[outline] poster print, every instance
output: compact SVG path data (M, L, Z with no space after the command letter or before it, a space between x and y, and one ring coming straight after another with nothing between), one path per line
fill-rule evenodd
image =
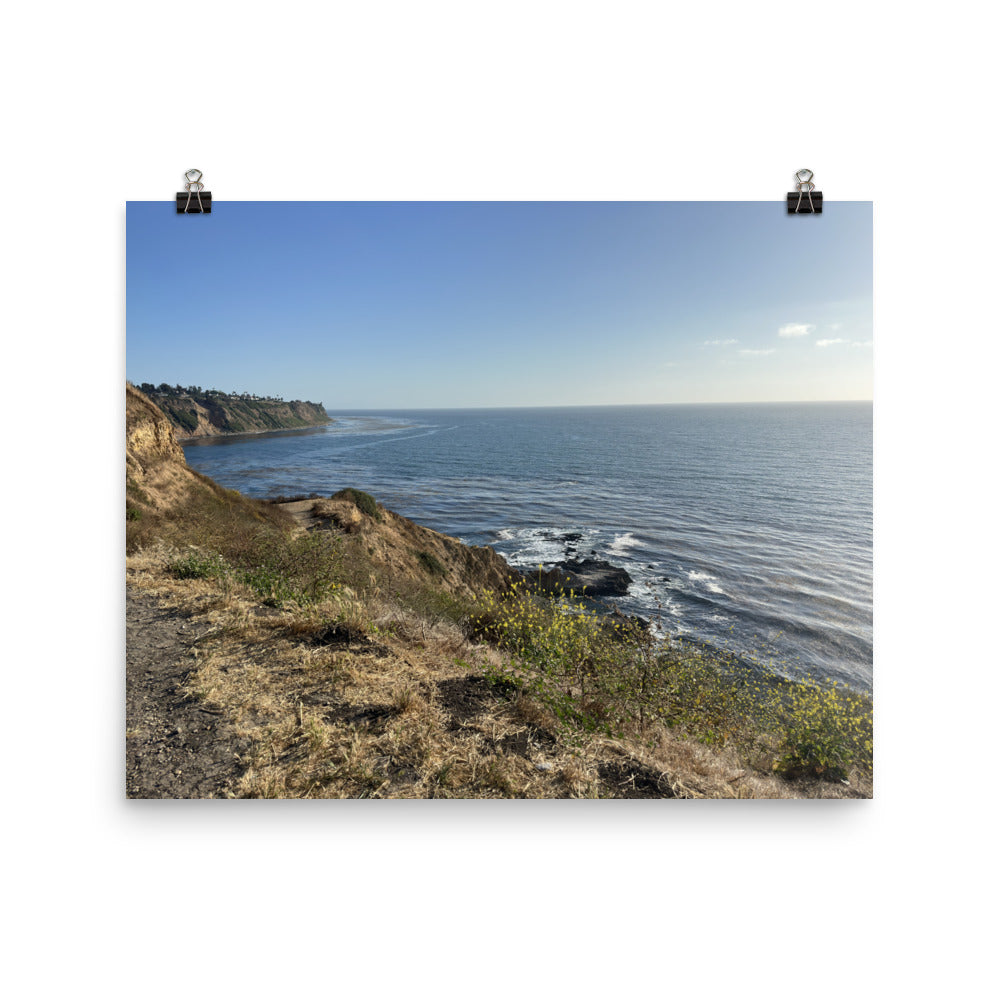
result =
M816 218L794 218L774 203L219 203L204 217L177 215L169 203L128 203L126 389L127 686L126 785L128 797L437 798L858 798L872 795L872 204L831 202Z

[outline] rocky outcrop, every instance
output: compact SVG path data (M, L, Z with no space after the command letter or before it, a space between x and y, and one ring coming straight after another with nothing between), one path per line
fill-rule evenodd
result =
M127 507L135 518L140 510L164 510L172 508L183 502L192 487L205 488L186 464L183 451L176 440L172 425L150 399L130 384L126 384L126 483Z
M147 468L165 461L184 461L183 451L176 441L172 426L161 411L142 393L126 383L126 460L127 466L140 473Z
M564 594L572 590L578 595L589 597L614 597L627 595L632 579L626 570L596 557L596 550L591 550L590 557L578 558L577 547L583 536L581 532L558 532L553 530L541 532L544 539L563 542L565 558L547 570L527 570L527 577L532 587L546 593Z
M570 559L558 563L550 570L538 572L531 577L532 583L536 583L539 589L549 593L574 591L590 597L605 597L626 595L632 580L627 571L600 559L587 558L582 560Z

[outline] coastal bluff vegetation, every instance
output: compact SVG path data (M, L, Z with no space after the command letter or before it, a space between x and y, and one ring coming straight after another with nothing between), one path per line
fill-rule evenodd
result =
M135 798L871 798L871 699L846 689L795 683L703 648L657 637L646 622L625 617L546 578L519 573L489 547L472 547L401 517L353 483L330 495L256 500L223 487L187 466L172 423L157 400L126 384L126 794Z
M277 397L264 397L249 393L226 393L216 389L205 390L198 386L188 386L142 383L137 388L157 406L173 427L178 438L184 440L223 435L253 434L292 429L303 429L327 424L331 421L322 404L305 401L286 401Z

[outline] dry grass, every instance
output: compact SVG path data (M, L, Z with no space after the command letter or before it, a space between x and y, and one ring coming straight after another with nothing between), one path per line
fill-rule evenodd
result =
M192 616L190 693L224 713L237 732L253 740L251 760L238 789L246 797L317 798L572 798L645 797L725 798L856 797L871 793L862 785L792 782L754 771L731 751L718 751L678 737L665 728L650 729L644 741L581 736L568 743L548 709L509 687L492 688L485 679L486 669L500 660L496 649L466 639L460 626L444 617L425 616L385 593L336 595L307 606L266 607L249 587L233 581L223 589L214 579L180 579L172 572L179 550L162 543L128 557L128 582Z

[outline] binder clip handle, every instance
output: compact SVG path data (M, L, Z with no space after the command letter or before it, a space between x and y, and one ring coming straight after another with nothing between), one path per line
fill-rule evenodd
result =
M207 214L211 212L211 192L203 192L205 185L202 181L203 172L196 168L192 168L184 172L186 195L186 199L183 191L176 194L176 209L178 214ZM192 210L192 194L197 196L197 208Z
M822 214L822 192L814 192L817 185L813 182L814 172L806 167L795 171L797 197L795 192L789 192L786 201L788 214ZM807 211L803 210L803 194L806 195L809 207Z

